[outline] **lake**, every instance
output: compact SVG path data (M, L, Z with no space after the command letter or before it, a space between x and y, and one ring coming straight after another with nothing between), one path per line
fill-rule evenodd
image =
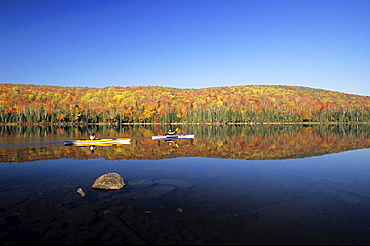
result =
M87 244L160 245L293 244L336 244L357 245L370 243L370 125L362 125L179 125L175 126L151 125L129 126L39 126L0 126L0 244ZM64 140L87 139L89 132L95 132L98 137L128 137L132 139L130 144L103 146L64 146ZM93 189L92 185L99 176L112 172L121 175L126 185L123 189L103 192ZM152 140L150 136L159 135L177 127L182 134L195 134L194 139L181 139L172 141ZM76 192L80 187L86 195L82 197Z

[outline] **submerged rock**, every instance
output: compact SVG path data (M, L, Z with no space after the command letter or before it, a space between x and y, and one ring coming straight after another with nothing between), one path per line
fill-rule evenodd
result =
M147 199L158 198L164 195L174 191L176 190L176 188L172 186L168 186L162 185L161 186L151 187L144 189L138 193L134 195L134 199Z
M188 182L179 180L169 179L162 179L160 180L156 180L155 183L157 184L168 185L176 187L177 189L181 189L192 188L194 185Z
M123 179L119 174L115 173L107 173L97 178L91 188L98 189L112 190L111 189L117 190L122 188L126 185Z
M148 179L143 179L139 180L132 180L128 182L128 185L133 187L136 188L142 188L149 187L154 185L154 182L152 180Z

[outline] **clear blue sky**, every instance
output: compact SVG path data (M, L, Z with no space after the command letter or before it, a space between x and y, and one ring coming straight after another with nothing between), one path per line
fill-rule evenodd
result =
M370 96L370 0L120 0L0 0L0 83L22 83L44 85L75 86L87 86L92 87L154 85L179 88L199 88L256 84L273 85L296 85Z

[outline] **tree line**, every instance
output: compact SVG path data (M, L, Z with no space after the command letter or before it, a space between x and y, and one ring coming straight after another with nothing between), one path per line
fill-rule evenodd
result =
M370 97L298 86L258 85L252 85L208 88L198 89L179 89L170 87L152 86L107 87L103 88L46 86L27 84L17 84L5 83L0 85L0 123L119 123L222 123L294 122L370 122Z

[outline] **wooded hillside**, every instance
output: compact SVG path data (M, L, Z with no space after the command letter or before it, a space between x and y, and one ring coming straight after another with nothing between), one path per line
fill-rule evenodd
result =
M14 84L6 83L0 85L0 123L4 123L75 122L102 123L110 122L123 123L145 123L161 122L172 123L177 122L200 123L207 122L216 123L284 122L370 122L370 97L348 94L325 90L294 86L254 85L206 88L202 89L178 89L170 87L152 86L113 87L100 88L78 87L41 86L28 84Z

